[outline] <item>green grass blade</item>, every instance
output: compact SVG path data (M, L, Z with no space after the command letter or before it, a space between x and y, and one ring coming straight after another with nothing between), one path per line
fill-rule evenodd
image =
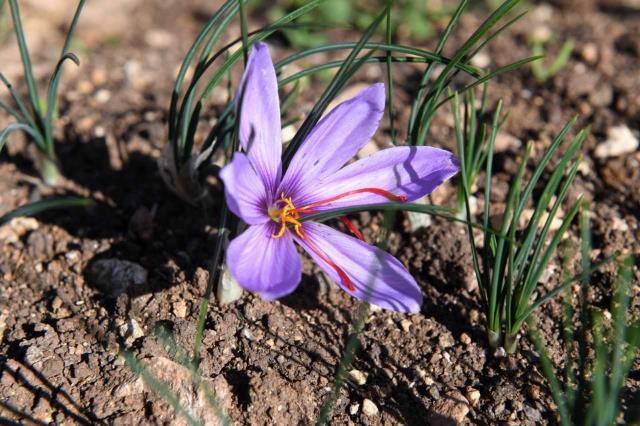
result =
M332 99L333 99L346 83L351 74L355 72L361 64L361 60L357 62L357 56L364 46L374 33L386 15L388 7L377 16L364 33L360 40L350 53L305 120L297 133L286 149L283 156L283 173L294 154L319 120Z
M177 158L190 158L193 141L187 140L190 123L199 122L199 109L197 115L193 108L193 104L196 94L196 90L201 79L208 68L208 64L212 64L216 57L227 50L223 49L212 58L208 58L209 51L220 38L222 34L230 24L239 11L240 5L239 1L226 15L222 17L222 21L217 25L202 53L201 58L195 69L189 85L185 93L179 109L176 126L179 130L181 137L173 142L177 144L177 149L182 151L182 157ZM201 98L198 103L202 105L205 101ZM173 138L178 138L177 133ZM245 41L241 36L240 40Z
M513 71L527 64L540 59L537 55L532 57L525 58L499 68L479 78L472 83L458 90L459 93L463 93L492 80L499 76ZM437 103L433 109L434 111L442 106L442 105L451 100L451 96L448 96Z
M520 217L526 205L532 194L534 189L543 173L548 163L551 159L568 133L577 121L577 115L567 123L546 151L539 163L536 167L525 189L520 203L517 208L516 216Z
M427 62L434 62L438 64L447 64L451 61L444 56L424 50L404 45L374 42L368 42L364 44L364 49L376 50L416 56L422 58ZM313 55L340 50L351 50L357 46L358 42L341 42L322 46L311 48L297 52L283 59L275 64L275 68L279 72L287 65ZM467 64L457 64L456 68L474 77L481 77L479 70Z
M81 14L86 1L87 0L79 0L78 5L74 14L74 16L70 25L67 33L65 39L61 53L61 57L67 53L69 49Z
M244 5L244 0L238 0L238 4L239 8L241 25L242 45L243 56L245 65L246 66L248 59L248 44L247 25L245 12Z
M9 0L12 18L17 39L24 71L24 76L27 84L31 106L36 114L40 115L39 98L32 68L31 61L22 26L19 8L17 0Z
M186 420L189 425L194 426L200 426L203 424L198 421L180 401L177 395L172 391L167 383L159 379L155 376L145 367L143 363L136 359L134 355L128 351L123 351L121 354L127 365L137 376L141 377L146 384L165 401L180 415Z
M471 223L471 215L469 201L470 186L467 175L467 167L465 159L466 155L465 151L463 130L461 126L459 113L460 107L459 97L455 94L452 106L454 121L454 126L456 137L458 152L460 159L460 168L461 184L463 191L463 196L466 208L467 228L472 255L474 272L479 283L479 286L482 287L481 278L481 273L479 265L478 253L473 234L473 229Z
M446 85L449 74L456 64L464 60L467 54L485 34L493 28L497 22L510 12L520 0L506 0L501 6L496 9L464 43L456 52L450 63L446 65L434 83L433 88L425 97L425 101L420 107L417 116L421 125L414 127L411 138L412 142L419 145L423 145L426 139L432 116L437 107L438 100Z
M41 136L37 130L33 129L30 125L22 123L13 123L4 128L0 133L0 151L5 143L8 136L15 131L19 130L23 131L32 137L40 149L44 151L44 142L41 138Z
M541 306L558 296L561 292L566 290L570 285L583 279L585 274L589 275L598 270L603 266L615 260L618 256L617 253L591 265L586 269L584 269L579 273L565 280L552 290L540 297L525 310L519 318L523 319L525 321ZM516 324L518 327L522 325L522 323ZM585 339L578 339L581 342Z
M394 110L393 106L394 94L394 84L392 70L392 63L391 52L387 52L386 59L387 83L387 105L391 138L392 144L396 146L396 133L394 119ZM386 28L386 43L390 45L392 44L392 34L391 13L393 0L389 0L387 3Z
M537 285L537 281L533 282L531 278L537 274L539 267L542 274L547 265L538 263L539 256L546 243L548 233L560 207L568 195L568 191L578 171L579 162L576 162L570 171L549 213L541 231L538 236L538 240L533 252L529 257L529 253L533 240L533 236L531 241L524 241L519 250L519 254L526 254L522 258L522 262L516 283L520 297L516 305L524 307L527 303L526 302ZM532 235L535 236L541 216L536 217L536 212L529 223L529 227L532 231ZM544 203L540 201L539 206L543 206L543 212L551 196ZM552 188L551 194L555 193L555 188ZM551 180L548 184L554 184Z
M607 348L605 342L603 319L602 313L595 310L592 314L592 325L593 347L595 354L591 379L592 394L591 397L591 404L587 412L587 416L585 424L596 424L598 425L613 424L610 419L608 423L604 418L606 414L607 386L606 382L608 365L607 360Z
M22 114L9 105L3 101L0 101L0 108L2 109L17 120L21 122L26 121Z
M487 149L487 157L485 165L485 188L483 214L482 222L484 237L482 260L483 264L483 279L478 278L479 286L484 297L485 307L489 310L489 295L488 287L493 280L490 265L491 256L490 245L489 222L491 186L491 178L493 174L493 165L495 141L501 125L498 124L502 110L503 104L501 99L497 105L492 124L492 131Z
M42 212L54 209L70 208L81 207L85 208L90 206L94 203L91 199L76 197L66 197L62 198L56 198L33 202L18 208L0 217L0 226L14 218L24 216L30 216L38 214Z
M556 373L548 354L547 349L543 343L535 324L531 321L529 324L529 336L539 356L539 361L549 385L554 401L557 405L560 418L561 425L566 426L571 426L573 423L567 405L566 397L564 393L561 385L557 378Z
M578 134L574 139L556 167L536 204L533 215L530 219L524 234L525 236L516 259L516 263L519 270L517 281L520 281L525 274L526 265L528 264L529 254L538 230L539 223L559 185L565 170L567 166L586 138L588 131L585 129ZM570 186L575 178L580 161L576 161L571 169L560 192L563 196L561 201L557 196L551 213L547 217L547 223L538 238L538 243L531 258L531 262L534 262L546 238L546 234L552 221L551 220L567 193Z
M574 46L573 40L569 40L564 43L558 55L554 61L551 65L548 70L548 75L553 76L559 72L567 63L572 53Z
M0 73L0 79L7 88L11 94L12 98L18 107L26 123L37 131L40 132L34 120L33 119L32 112L28 109L26 105L11 83L7 80L4 74Z
M283 87L293 82L296 82L303 78L325 70L342 67L344 60L336 60L308 67L303 70L298 72L283 79L278 82L279 87ZM362 63L383 63L389 61L396 63L422 63L427 61L423 58L388 56L367 57Z
M56 107L57 92L60 78L64 63L69 60L79 66L80 62L78 58L75 54L68 52L62 53L62 55L55 68L50 80L47 93L45 129L45 139L48 143L52 143L53 125L54 114Z
M517 303L517 311L521 312L525 311L527 305L547 264L548 264L557 247L560 242L562 237L578 212L582 202L582 196L574 203L572 208L563 221L560 227L551 240L540 260L536 265L529 266L533 271L527 281L523 284L523 288L519 291L519 299Z
M621 390L624 385L624 379L629 371L626 368L625 351L627 348L627 340L628 328L626 318L630 300L629 289L632 278L633 257L628 257L620 263L618 270L618 277L616 281L615 290L611 308L612 318L612 327L610 340L613 348L611 367L611 374L609 380L608 410L612 419L614 420L619 410L619 397Z
M504 271L507 264L507 258L504 254L505 249L508 251L513 244L508 242L505 236L511 227L517 227L517 223L514 212L516 198L519 198L522 184L522 180L531 151L533 145L529 144L520 163L511 187L508 197L505 210L502 216L502 222L493 266L492 267L492 279L489 285L490 298L489 299L489 312L488 319L490 326L490 330L495 332L500 330L501 319L501 315L504 305L503 301L501 297L504 293L505 286L512 286L511 282L505 282Z
M362 302L359 308L357 316L346 343L344 351L337 369L334 384L331 392L321 407L319 417L315 425L319 426L329 424L331 418L333 407L346 380L347 371L353 360L360 345L359 337L364 328L366 320L369 315L369 306L366 302Z
M204 41L209 33L223 14L227 12L229 8L236 4L236 0L227 0L210 19L200 33L199 33L191 47L185 56L175 81L169 111L169 139L172 140L176 129L175 126L175 118L177 111L178 102L183 82L190 64L197 52L200 46Z
M421 79L420 85L412 103L410 111L410 116L408 126L408 133L409 135L413 134L416 127L416 121L420 103L421 103L428 82L435 69L435 64L430 64L423 75ZM441 54L449 37L457 25L462 15L468 4L468 0L462 0L454 12L444 32L439 41L435 51L436 54Z

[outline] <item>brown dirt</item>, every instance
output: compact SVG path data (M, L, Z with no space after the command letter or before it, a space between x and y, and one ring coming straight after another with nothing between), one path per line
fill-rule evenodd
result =
M59 155L67 178L59 191L41 186L36 179L27 144L19 138L11 139L0 159L0 215L24 203L55 194L80 194L100 201L87 211L51 212L0 227L0 422L72 424L176 424L182 421L162 399L145 387L118 354L127 347L157 375L167 381L196 414L213 423L212 410L191 384L188 372L174 361L170 350L153 335L159 325L170 331L180 347L192 348L199 302L206 286L208 261L213 250L217 212L194 209L175 198L161 183L155 163L165 142L165 125L172 81L182 55L216 5L204 1L120 0L112 2L89 2L86 21L79 29L81 68L68 73L62 85ZM422 313L409 316L374 310L367 321L353 367L366 375L365 383L347 382L335 405L334 424L455 424L457 418L463 424L553 424L553 404L529 344L523 342L521 353L510 358L491 356L486 347L479 293L474 288L470 254L464 228L441 220L412 234L404 217L391 237L390 249L412 272L425 291ZM593 203L594 259L619 251L640 254L640 151L604 160L591 155L611 126L625 124L636 131L640 126L640 11L627 1L551 2L551 15L545 22L539 7L486 51L494 67L530 55L525 39L537 25L547 25L560 41L571 36L577 44L568 66L543 85L535 82L528 67L498 80L492 87L491 99L503 97L512 114L505 131L523 141L535 141L537 157L570 116L579 111L581 124L593 123L593 131L585 146L585 163L570 199L583 192ZM231 306L210 305L203 346L202 378L217 394L230 417L239 424L312 424L328 395L358 303L326 281L312 263L305 263L303 282L294 294L271 304L249 294ZM23 10L27 28L37 28L32 54L42 83L57 51L49 46L60 43L66 15L51 12L48 20L37 19L39 2L27 1ZM96 286L95 267L103 259L135 261L149 276L121 293ZM540 326L557 362L564 358L558 342L561 305L555 301L538 312ZM498 155L494 198L503 200L521 151L512 145ZM406 124L406 106L418 68L407 66L396 73L398 122ZM615 271L609 265L595 276L592 305L606 309ZM437 116L428 143L454 149L449 114L444 110ZM0 48L0 57L8 75L22 89L14 40L8 39ZM640 403L640 376L637 362L624 394L629 417ZM381 222L377 215L363 214L358 219L369 241L374 238ZM480 11L465 17L452 45L456 45L478 25ZM384 79L382 69L370 68L357 79L369 82ZM559 258L554 260L546 288L560 281ZM211 118L227 96L223 91L212 94ZM318 93L309 87L299 111L307 111ZM640 301L636 264L632 308L637 311ZM378 415L364 414L365 398L377 405ZM290 49L274 39L276 57ZM211 193L219 200L220 185L212 178ZM435 196L447 203L450 186ZM377 141L388 137L387 119ZM557 52L561 43L550 43L549 54ZM577 243L577 230L572 228L569 242ZM111 3L125 7L119 13ZM588 56L595 47L596 60Z

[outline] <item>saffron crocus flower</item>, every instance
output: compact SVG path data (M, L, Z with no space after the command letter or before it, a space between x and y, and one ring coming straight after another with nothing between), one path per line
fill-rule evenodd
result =
M368 157L346 165L373 135L384 112L385 97L383 84L374 84L351 99L338 105L317 124L297 151L283 177L281 158L282 147L279 102L275 71L266 45L258 43L252 50L242 82L242 101L239 107L239 138L244 152L235 154L231 162L219 173L224 183L226 199L230 210L250 226L229 244L227 255L227 264L232 275L245 290L259 293L266 300L276 299L293 292L301 281L301 261L294 242L301 246L329 277L352 296L384 308L404 312L419 312L422 301L422 293L415 280L396 258L362 240L349 236L323 224L300 220L306 215L330 209L392 201L405 202L423 197L458 171L458 161L450 152L430 147L396 147L380 151ZM362 235L344 218L356 235Z

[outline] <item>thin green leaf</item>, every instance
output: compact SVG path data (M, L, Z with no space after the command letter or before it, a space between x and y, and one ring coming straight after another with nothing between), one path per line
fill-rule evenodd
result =
M137 376L141 377L146 384L164 400L180 415L192 426L200 426L203 424L195 418L190 412L180 401L179 397L172 391L167 383L159 379L146 368L143 363L136 359L134 355L128 351L123 351L121 354L127 365Z
M374 42L368 42L364 44L363 49L372 50L376 50L416 56L425 59L426 62L434 62L438 64L449 64L451 60L439 54L432 53L425 50L403 45ZM340 50L349 50L354 48L359 44L356 42L341 42L307 49L293 54L276 63L274 68L279 72L287 65L312 55ZM458 64L456 67L474 77L481 77L479 70L467 64Z
M32 68L31 61L22 26L19 8L17 0L9 0L9 3L13 22L24 71L24 75L27 85L31 106L37 116L41 115L39 102L39 98Z
M560 421L563 426L571 426L572 424L571 417L569 412L565 395L561 386L557 378L556 372L550 359L546 348L543 343L535 324L531 321L529 324L529 336L539 355L539 360L543 370L544 374L548 381L554 401L558 407L558 409L560 416Z
M14 218L24 216L32 216L48 210L57 209L82 207L83 208L89 207L93 204L92 200L86 198L72 197L66 197L62 198L54 198L31 203L18 208L0 217L0 226Z
M45 139L48 144L52 143L53 135L53 120L56 107L56 101L59 82L63 66L66 61L69 60L79 66L80 62L78 58L75 54L68 52L63 53L52 74L50 80L47 93L46 112L45 129Z
M283 156L283 171L285 170L294 154L319 120L332 99L333 99L346 83L349 77L358 69L361 64L362 59L358 60L357 56L364 46L374 33L387 13L388 5L374 20L367 29L358 43L353 49L348 56L303 123L295 136L286 149Z
M8 136L15 131L19 130L23 131L32 137L41 150L44 150L44 142L41 138L41 135L28 124L20 123L12 123L0 132L0 150L4 145Z

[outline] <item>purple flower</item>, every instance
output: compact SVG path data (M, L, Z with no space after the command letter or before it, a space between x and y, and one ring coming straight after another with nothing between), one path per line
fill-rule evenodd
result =
M345 165L374 134L384 111L385 97L383 84L374 84L336 107L318 123L295 154L284 176L282 172L281 153L282 149L279 101L275 71L266 44L257 43L252 51L241 84L243 95L239 115L239 137L244 153L237 153L220 174L225 186L226 200L231 210L250 227L231 242L227 252L227 263L231 273L244 289L258 293L266 300L276 299L293 292L301 280L301 261L293 241L301 246L332 280L353 296L384 308L404 312L419 312L422 301L422 293L416 282L399 261L387 253L361 240L346 235L320 223L299 221L304 215L334 208L394 201L410 201L423 197L458 171L458 161L450 152L430 147L397 147L386 149L353 163ZM345 217L348 227L358 236L362 237Z

